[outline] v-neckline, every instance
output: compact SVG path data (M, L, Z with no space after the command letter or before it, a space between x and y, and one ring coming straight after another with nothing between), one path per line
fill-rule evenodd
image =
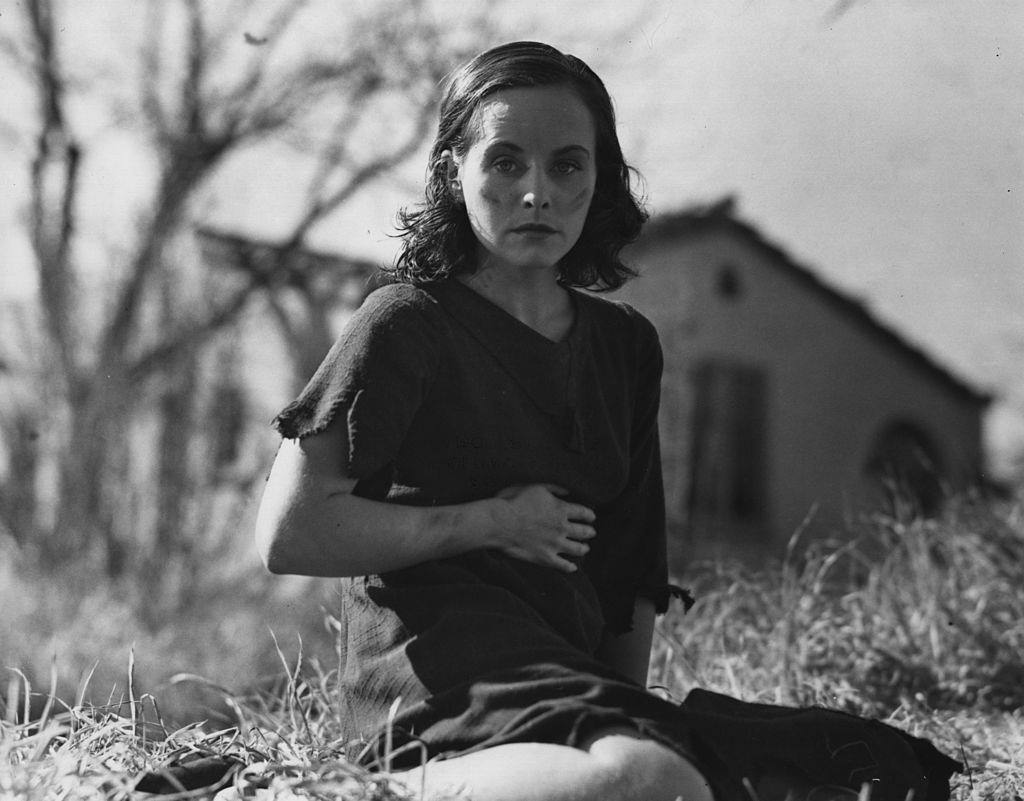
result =
M454 277L422 287L439 301L456 323L470 334L521 388L540 410L554 417L562 431L566 447L578 452L583 452L583 442L576 406L578 363L585 349L587 318L585 305L574 289L569 289L575 312L573 324L563 339L556 341L549 339Z
M564 288L569 297L573 318L563 337L556 340L545 335L532 326L526 323L504 308L456 277L451 277L442 283L454 285L460 293L464 293L471 298L472 302L477 303L490 310L500 318L504 318L510 327L519 329L526 335L532 337L540 344L556 349L567 348L575 337L580 326L581 308L576 292L569 288Z

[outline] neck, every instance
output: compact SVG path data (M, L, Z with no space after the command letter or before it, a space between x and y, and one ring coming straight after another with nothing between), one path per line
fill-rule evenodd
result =
M457 278L478 293L522 322L550 339L557 340L562 338L571 326L573 313L571 300L567 291L558 283L556 269L500 268L484 263L473 274L460 274Z

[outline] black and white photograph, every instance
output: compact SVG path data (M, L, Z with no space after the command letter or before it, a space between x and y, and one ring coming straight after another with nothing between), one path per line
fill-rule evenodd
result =
M0 800L174 801L1022 801L1024 797L1024 6L1016 0L464 0L0 0Z

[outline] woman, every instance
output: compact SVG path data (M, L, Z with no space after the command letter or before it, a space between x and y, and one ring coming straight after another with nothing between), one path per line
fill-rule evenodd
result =
M616 288L632 274L617 254L638 235L645 216L632 194L609 97L599 78L581 61L540 43L513 43L485 52L454 73L445 87L438 134L430 156L426 205L404 216L404 248L392 271L395 282L370 295L301 396L275 419L284 439L266 487L256 528L261 555L272 572L342 577L347 661L342 678L353 734L369 743L362 759L387 765L400 780L431 795L463 787L473 799L746 799L743 781L760 783L762 795L834 780L812 754L781 762L766 748L735 741L760 726L779 731L779 714L803 714L807 732L821 732L820 717L805 711L755 707L704 693L679 708L645 691L653 621L681 591L667 584L663 504L657 430L661 353L654 327L630 307L576 291L575 287ZM908 777L892 778L892 798L913 787L922 799L929 784L907 741L886 733L906 754ZM860 720L836 716L828 731L864 739Z

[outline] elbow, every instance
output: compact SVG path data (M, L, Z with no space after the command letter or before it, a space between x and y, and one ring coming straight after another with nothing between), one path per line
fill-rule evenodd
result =
M270 573L274 575L286 575L297 574L298 571L289 568L285 562L280 560L269 559L264 561L265 566Z
M336 482L324 466L316 462L317 456L311 457L294 441L285 439L278 452L264 488L255 521L255 542L258 554L268 571L273 574L324 575L324 555L319 530L324 521L325 509L323 501L330 493L323 488L328 485L332 491Z
M256 535L256 545L259 556L265 567L270 573L279 575L288 573L287 560L282 553L279 539L271 532L262 531L258 525Z
M285 575L297 572L291 566L289 560L281 554L280 549L276 549L272 547L259 548L259 553L262 561L269 573L276 575Z
M260 557L268 572L275 575L314 575L309 570L304 568L302 561L291 552L283 538L277 537L257 538L257 549Z
M255 536L255 542L258 554L265 567L270 573L278 575L300 573L288 547L288 532L282 521L264 513L262 507L257 518Z
M325 563L324 552L313 533L314 525L302 515L288 514L280 517L269 515L265 518L258 515L256 530L256 547L261 560L268 571L276 575L293 575L323 577L334 575Z

